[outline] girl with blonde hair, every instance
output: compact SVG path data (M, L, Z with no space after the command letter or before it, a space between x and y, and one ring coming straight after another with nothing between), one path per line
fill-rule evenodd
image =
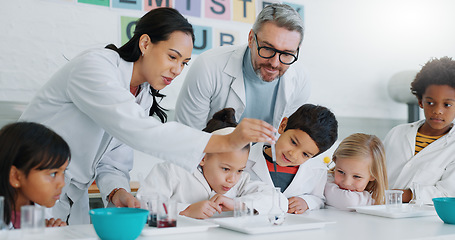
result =
M361 133L356 133L349 136L343 140L333 154L333 161L336 165L329 171L328 180L325 189L326 205L332 206L339 209L346 209L353 206L378 205L384 204L384 191L388 188L388 184L385 160L385 152L384 147L380 139L374 135L370 135Z

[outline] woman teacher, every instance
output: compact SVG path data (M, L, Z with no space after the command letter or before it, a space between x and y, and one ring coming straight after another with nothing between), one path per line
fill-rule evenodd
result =
M50 79L37 93L22 115L19 121L31 121L41 123L51 128L67 141L71 150L72 158L65 175L65 186L52 212L55 218L66 219L69 224L80 224L89 223L89 210L87 189L96 177L101 167L115 172L116 165L107 166L100 163L104 155L112 149L112 142L119 141L133 148L179 165L190 171L196 168L204 153L224 152L242 148L250 142L268 142L272 143L275 139L273 135L274 130L272 126L260 120L246 119L240 123L234 132L228 135L211 135L174 122L162 123L151 115L155 115L165 122L166 116L155 97L163 97L158 91L171 84L174 78L180 74L185 65L190 61L194 38L193 28L182 15L172 8L157 8L147 13L138 21L132 38L124 45L118 49L112 44L102 49L93 49L84 52L70 61L57 72ZM106 190L117 206L135 206L134 197L126 191L115 189ZM118 173L118 179L125 178Z

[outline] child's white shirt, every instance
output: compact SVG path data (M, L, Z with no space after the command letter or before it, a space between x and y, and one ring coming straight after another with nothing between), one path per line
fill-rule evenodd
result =
M358 192L342 189L335 183L332 174L329 174L327 182L325 187L324 194L326 198L326 205L334 207L341 210L353 210L348 208L349 207L362 206L373 205L374 201L372 198L372 194L367 191Z
M216 194L211 188L203 175L201 171L197 170L192 173L172 163L164 162L154 166L145 180L145 186L140 186L137 196L157 193L164 197L174 200L179 204L179 211L183 210L189 205L204 200L208 200ZM240 179L235 186L223 195L232 199L237 198L241 198L248 199L253 201L253 207L261 214L267 214L271 207L274 188L259 181L250 181L249 173L243 172ZM281 209L287 210L288 201L284 195L280 194L281 201Z
M292 181L283 193L288 198L295 197L299 197L305 200L310 210L322 208L324 205L325 199L324 194L324 189L327 179L327 168L320 159L313 158L308 160L300 166ZM259 180L271 186L274 186L267 165L266 160L263 155L263 149L264 143L257 143L251 147L247 164L245 171L249 173L252 180Z

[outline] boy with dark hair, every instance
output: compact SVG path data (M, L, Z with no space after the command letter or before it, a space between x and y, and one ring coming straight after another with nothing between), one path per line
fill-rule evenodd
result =
M323 194L327 176L327 168L322 161L313 158L331 147L337 139L337 133L338 123L333 113L327 108L310 104L303 105L288 118L283 118L278 129L280 136L275 145L275 150L276 162L273 160L272 147L261 143L257 143L251 148L249 157L245 171L249 172L252 180L259 180L276 187L280 187L282 192L289 199L288 208L288 213L292 213L299 214L304 212L308 209L320 209L324 204L325 199Z
M455 61L448 57L443 57L439 59L432 59L426 63L411 84L411 91L417 97L419 105L424 111L425 118L414 123L404 124L394 127L387 135L384 142L386 153L387 169L390 188L404 190L403 202L409 202L414 196L415 200L419 199L425 203L432 203L432 198L450 196L455 196L455 136L453 126L453 121L455 117Z

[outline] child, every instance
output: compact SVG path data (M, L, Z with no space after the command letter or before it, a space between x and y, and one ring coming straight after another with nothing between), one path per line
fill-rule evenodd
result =
M249 145L246 145L243 149L232 152L218 153L207 153L201 161L198 169L194 173L190 173L184 169L176 165L169 163L159 163L150 172L145 181L145 186L141 186L138 192L138 196L145 195L152 193L157 193L165 197L177 201L180 205L179 209L185 209L179 214L193 218L204 219L213 216L216 212L220 213L223 211L232 211L234 207L234 198L250 199L253 203L255 210L262 214L267 214L271 207L274 188L258 181L252 183L248 174L243 172L248 159ZM226 108L216 113L208 123L204 131L222 135L228 134L232 132L237 124L235 121L235 111L231 108ZM287 202L285 197L281 196L283 204L281 208L286 210ZM180 207L183 203L186 207Z
M303 105L288 118L283 118L278 129L278 133L281 134L275 145L276 159L276 164L272 159L272 151L271 147L260 143L255 144L252 148L245 171L249 172L252 180L260 180L272 186L280 187L282 191L289 201L288 209L288 213L294 213L299 214L304 212L308 209L320 209L324 204L324 198L323 194L324 188L327 179L327 171L326 167L322 162L312 158L325 151L333 145L337 138L337 121L333 113L327 108L310 104Z
M11 228L20 228L20 216L21 206L28 205L38 204L45 207L52 207L58 199L64 185L64 172L69 162L70 156L70 150L68 145L61 137L51 130L40 124L29 122L18 122L4 126L0 131L0 195L4 197L4 222ZM56 220L52 218L46 221L46 227L63 226L67 224L60 219Z
M388 188L385 161L385 154L383 145L379 138L373 135L369 135L360 133L356 133L349 136L343 140L335 151L332 158L336 165L330 171L324 193L326 198L326 204L342 210L348 210L347 207L355 206L376 205L384 204L384 191Z
M414 181L420 186L420 190L415 197L426 203L432 203L432 198L448 196L455 196L455 133L453 127L453 121L455 117L455 61L448 57L443 57L439 59L432 59L426 63L411 84L411 91L417 97L419 105L424 111L425 118L414 123L404 124L394 127L387 135L384 142L386 154L389 182L391 188L403 190L403 202L408 202L412 199L414 190L411 186Z

